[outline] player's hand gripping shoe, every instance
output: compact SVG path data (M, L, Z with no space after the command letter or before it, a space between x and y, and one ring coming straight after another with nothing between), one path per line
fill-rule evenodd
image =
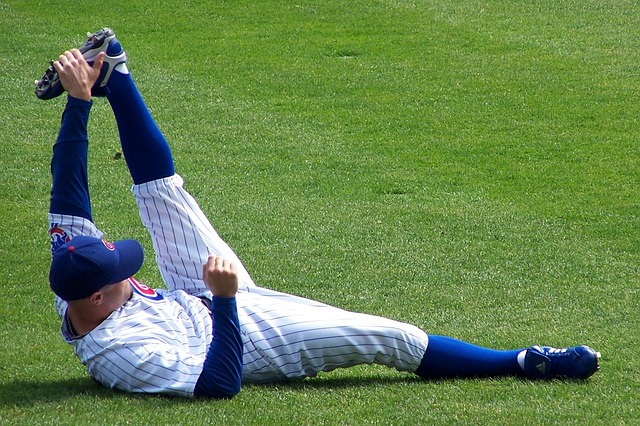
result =
M105 52L104 62L102 66L100 76L93 87L92 92L92 96L102 96L106 95L106 85L109 78L116 67L126 72L126 55L116 38L114 32L108 28L103 28L92 34L89 33L87 40L79 49L87 63L91 65L100 52ZM35 93L38 98L44 100L52 99L62 94L64 89L59 79L58 73L53 66L53 60L41 79L35 81L36 86Z
M524 363L525 374L528 378L535 379L569 378L574 379L586 379L595 373L599 368L599 363L600 353L595 351L587 346L581 346L559 349L548 347L533 346L527 350Z

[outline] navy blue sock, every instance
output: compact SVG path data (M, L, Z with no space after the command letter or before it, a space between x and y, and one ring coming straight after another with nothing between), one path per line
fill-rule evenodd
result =
M511 375L523 375L524 373L517 360L517 356L524 349L512 350L495 350L481 347L448 337L435 335L429 335L429 343L420 365L414 373L422 377L429 379L445 378L492 377Z
M123 74L115 70L110 77L108 84L108 93L107 97L115 116L118 127L123 153L131 174L134 183L138 184L173 175L175 171L171 150L164 137L151 115L130 74Z
M92 214L89 194L87 165L88 149L88 141L87 124L92 103L69 96L62 116L61 127L56 142L53 147L53 153L51 163L52 185L49 211L53 213L77 216L92 220Z

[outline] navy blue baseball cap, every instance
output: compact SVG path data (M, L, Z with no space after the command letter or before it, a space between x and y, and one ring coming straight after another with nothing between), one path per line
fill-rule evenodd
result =
M143 248L136 240L122 240L112 243L93 237L81 235L75 237L70 241L59 247L54 253L49 274L50 287L55 294L65 301L79 300L87 297L107 285L117 283L130 277L138 271L142 265L144 258Z

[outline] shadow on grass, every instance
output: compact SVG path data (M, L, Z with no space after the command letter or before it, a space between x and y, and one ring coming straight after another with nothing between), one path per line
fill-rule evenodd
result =
M97 396L100 394L106 395L109 391L103 388L88 377L86 378L74 378L65 380L49 382L38 382L34 380L18 380L0 384L0 407L21 406L29 406L35 403L55 402L83 394Z
M40 382L29 380L19 380L0 384L0 407L23 407L41 403L55 403L71 398L82 396L93 399L106 399L126 395L133 398L160 398L178 401L191 401L190 399L150 394L127 394L102 387L90 378L73 378L64 380L48 382ZM283 389L296 390L356 388L361 387L374 387L398 384L408 384L420 381L420 379L412 377L342 377L330 378L325 376L321 378L276 382L268 384L247 384L243 386L248 389L262 389L276 392Z
M367 387L373 387L416 383L424 380L410 375L406 376L377 377L373 376L369 377L352 376L346 377L334 377L323 375L319 377L276 382L265 384L248 384L244 385L245 388L264 389L271 389L275 390L284 388L294 390L298 389L302 390L319 389L337 389Z

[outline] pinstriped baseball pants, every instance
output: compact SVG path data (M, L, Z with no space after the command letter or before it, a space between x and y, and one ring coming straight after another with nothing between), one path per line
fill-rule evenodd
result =
M428 345L427 333L412 325L376 316L350 312L318 302L256 286L246 269L228 244L219 236L194 199L183 187L183 180L177 175L133 186L132 191L136 198L141 218L152 238L158 266L169 290L183 290L196 296L208 290L201 279L203 265L210 254L216 254L237 262L240 283L237 298L238 311L244 345L243 365L243 381L248 382L266 382L315 376L319 372L362 364L380 364L402 371L414 372L419 365Z

